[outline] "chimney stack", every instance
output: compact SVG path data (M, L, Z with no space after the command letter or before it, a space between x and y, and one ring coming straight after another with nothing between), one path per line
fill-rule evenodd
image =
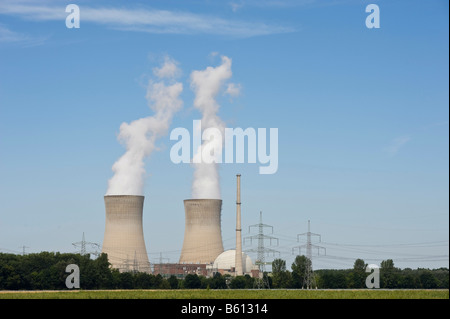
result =
M239 276L243 275L242 252L242 247L241 224L241 210L240 187L240 174L237 174L237 190L236 213L236 245L235 268L235 276Z

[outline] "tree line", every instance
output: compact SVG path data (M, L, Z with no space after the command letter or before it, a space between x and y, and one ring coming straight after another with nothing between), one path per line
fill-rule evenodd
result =
M144 273L122 272L111 268L106 254L101 254L97 259L91 259L89 255L66 253L43 252L24 255L20 255L0 253L0 290L67 290L65 282L67 277L66 266L70 264L79 265L81 289L228 289L249 289L254 288L257 280L248 275L235 277L216 273L211 277L199 276L195 274L188 274L182 279L178 278L173 275L167 278L162 276ZM381 262L380 273L380 288L449 288L449 272L448 268L432 269L397 269L391 260ZM363 260L357 259L352 269L338 270L334 269L314 271L314 288L365 288L365 281L368 274L365 270L367 266ZM286 269L286 262L281 259L275 259L272 264L272 273L264 273L264 280L269 283L269 288L304 288L305 277L307 267L310 262L305 256L297 256L291 266L291 270Z
M83 255L71 253L45 252L22 255L0 253L0 290L66 290L66 278L70 275L65 271L68 264L76 264L79 268L81 289L171 289L185 288L190 289L220 289L253 287L253 278L247 276L233 280L228 276L222 276L219 272L210 278L193 274L188 274L182 280L173 275L167 278L160 275L156 275L140 272L120 272L116 269L111 268L106 254L101 254L97 259L91 259L89 255Z
M381 262L379 269L380 281L380 288L393 289L449 289L449 268L429 269L423 269L419 268L414 270L409 268L402 269L395 267L392 258ZM313 288L326 289L353 289L366 288L366 279L369 274L366 270L368 265L361 259L356 259L352 269L324 269L313 271L313 277L314 281ZM272 288L305 288L305 278L307 266L311 266L311 262L306 256L297 256L294 262L291 266L291 271L286 270L286 262L281 259L275 259L272 264Z

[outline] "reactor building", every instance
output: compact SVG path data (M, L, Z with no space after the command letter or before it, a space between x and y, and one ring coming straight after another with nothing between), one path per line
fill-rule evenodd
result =
M224 251L221 232L221 216L222 200L218 199L190 199L184 200L185 216L185 230L183 244L179 262L181 264L211 264L215 262L216 257Z
M142 272L151 273L150 265L146 249L143 232L143 212L144 196L126 195L106 195L104 197L106 218L105 229L102 252L107 254L112 267L117 269L122 272L132 271L133 272Z
M248 255L241 251L241 262L239 266L239 262L236 260L237 254L237 250L230 249L232 250L227 250L220 254L215 260L212 266L213 272L218 272L223 275L228 274L233 276L237 276L248 275L252 277L259 277L259 268L253 264L251 259ZM241 267L239 271L237 271L237 266Z

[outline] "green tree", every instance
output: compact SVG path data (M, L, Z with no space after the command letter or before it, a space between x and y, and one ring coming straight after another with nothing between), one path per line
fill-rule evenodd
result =
M119 274L119 288L124 289L133 289L134 285L133 274L130 272L124 272Z
M229 286L232 289L249 289L253 288L254 282L254 278L251 277L247 274L243 276L237 276L231 279Z
M252 277L248 274L245 274L244 276L246 284L245 287L246 289L250 289L254 288L255 280L256 279ZM267 272L263 272L265 273L263 274L268 281L271 288L272 284L272 278L268 276L268 274Z
M78 265L80 270L80 286L82 285L83 289L99 289L99 273L97 268L93 264L95 263L91 260L89 255L78 255L76 259L75 258L69 261L61 260L60 270L64 273L64 279L67 275L65 272L65 268L67 264L73 263Z
M365 281L368 274L365 272L367 265L362 259L356 259L352 270L349 274L348 281L349 288L365 288Z
M211 280L210 287L212 289L226 289L227 287L226 280L227 279L218 272L216 272Z
M159 284L158 289L170 289L171 287L168 281L168 280L163 277L162 278L162 279Z
M311 266L311 262L306 256L302 255L302 256L298 255L295 259L293 264L291 265L292 273L292 287L295 288L302 288L303 286L304 281L306 272L307 265Z
M20 276L13 265L4 265L1 274L4 279L2 280L3 282L3 288L9 290L16 290L21 289L21 287L22 281Z
M111 269L111 273L112 281L110 284L111 285L113 289L117 289L121 288L121 274L118 269Z
M272 268L273 284L274 288L281 288L282 286L282 274L286 272L286 261L281 259L274 259L272 263Z
M159 289L164 289L166 288L162 288L165 286L163 278L161 274L156 274L158 275L152 277L154 277L154 288Z
M388 259L381 262L380 273L380 287L383 288L398 288L399 282L399 270L394 267L394 263L392 259Z
M171 289L177 289L179 286L179 281L176 276L172 275L167 279L169 280L167 280Z
M247 279L243 276L237 276L233 278L232 277L230 284L230 288L233 289L242 289L246 288Z
M325 270L317 270L317 283L319 288L324 289L343 289L348 288L348 284L347 279L349 272L348 270L327 269Z
M155 279L153 275L141 272L138 273L134 275L133 288L140 289L147 289L156 288L155 285Z
M447 268L442 268L444 267L438 269L434 269L432 272L434 276L435 276L439 283L438 288L443 289L449 289L449 269Z
M413 271L410 269L405 269L403 270L402 270L399 276L398 284L398 288L406 289L410 289L417 288L417 281Z
M111 265L108 260L107 255L108 254L102 253L98 258L93 261L92 262L92 266L93 266L95 270L96 282L97 289L110 289L114 287L113 283L113 279L112 272L110 267Z
M196 289L201 288L201 281L197 274L187 274L184 280L184 288L191 289Z
M419 276L419 279L421 287L425 289L433 289L438 288L439 284L438 280L430 270L423 270Z
M291 279L291 275L289 271L286 270L286 261L281 259L275 259L272 263L272 276L273 288L289 288Z

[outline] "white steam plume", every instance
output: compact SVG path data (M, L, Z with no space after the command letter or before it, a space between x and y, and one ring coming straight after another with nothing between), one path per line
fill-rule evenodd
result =
M221 88L224 87L225 83L232 75L231 68L231 59L225 56L221 56L222 64L216 67L208 67L204 70L191 72L191 87L195 94L194 107L200 111L202 115L201 123L202 129L215 128L219 130L222 137L224 136L225 124L217 114L219 110L220 106L215 99ZM214 155L221 159L223 140L217 138L203 141L201 148L194 150L193 162L194 170L194 174L192 188L192 197L195 199L221 199L218 167L218 163L205 163L204 157L202 161L202 149L204 155L206 150L214 150Z
M143 195L145 168L144 160L154 151L156 147L155 143L157 139L167 133L174 113L181 109L183 102L179 97L183 89L183 85L178 82L174 82L173 79L179 73L177 63L169 58L166 58L164 63L160 68L156 68L152 71L160 80L159 82L149 81L147 88L146 98L150 107L155 113L153 116L142 118L129 123L122 123L120 127L120 132L117 139L127 148L125 154L118 159L112 167L114 175L109 181L106 195ZM164 82L164 77L174 84L166 85Z

